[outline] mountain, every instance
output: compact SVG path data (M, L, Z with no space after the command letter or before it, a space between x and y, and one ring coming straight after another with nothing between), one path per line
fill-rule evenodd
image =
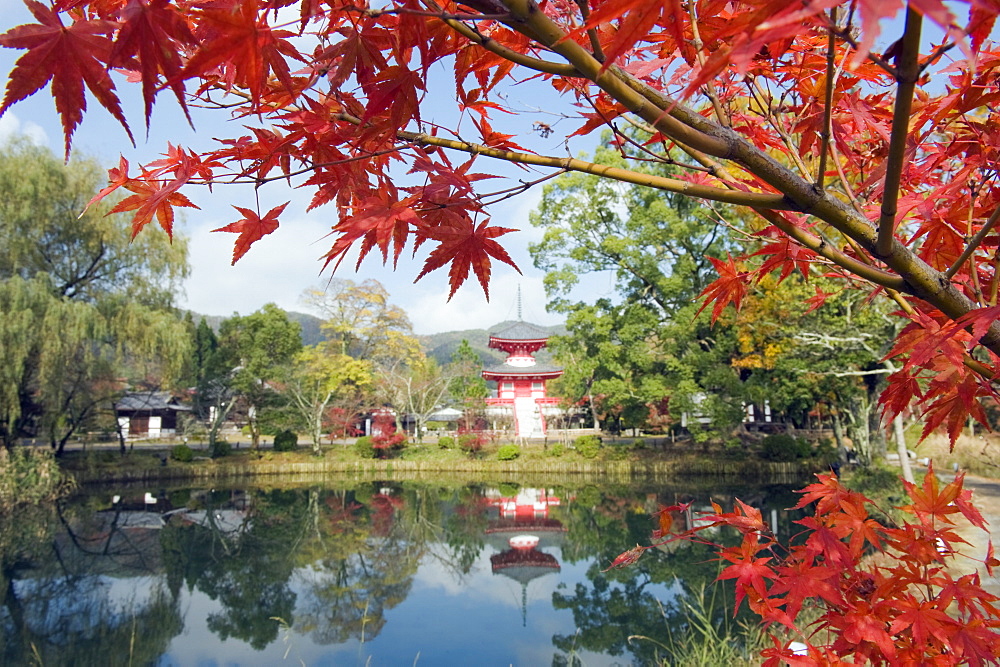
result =
M503 363L506 357L505 353L488 347L490 332L500 330L517 322L513 320L508 320L496 324L489 329L472 329L417 336L426 353L441 365L449 364L452 355L459 346L462 340L467 340L470 346L479 356L484 366ZM286 311L289 320L300 323L303 345L314 345L325 340L321 327L322 320L314 315L290 311ZM203 317L214 332L218 332L221 322L228 318L224 316L213 316L191 313L195 324ZM548 327L541 326L537 327L553 335L562 335L567 332L562 324ZM552 362L550 353L543 349L535 355L539 362Z
M321 330L322 320L314 315L290 311L286 311L289 320L299 323L303 345L313 345L326 339ZM203 315L191 312L192 320L197 324L203 317L212 330L217 333L222 322L232 316Z
M438 333L418 337L427 354L435 359L439 364L443 365L451 362L451 356L461 343L463 339L468 341L469 345L479 356L485 366L503 363L506 357L505 353L488 347L490 332L497 331L516 323L516 321L508 320L496 324L489 329L473 329ZM560 325L546 327L542 326L537 327L553 335L561 335L566 333L565 327ZM549 351L542 349L535 355L539 362L551 362L551 357Z

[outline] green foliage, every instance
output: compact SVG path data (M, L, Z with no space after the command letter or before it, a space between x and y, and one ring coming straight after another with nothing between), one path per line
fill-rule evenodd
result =
M511 482L502 482L498 484L498 490L501 496L504 497L509 498L517 496L521 488L520 484Z
M273 304L267 304L259 310L247 316L235 316L224 321L220 327L219 342L232 367L236 369L231 380L231 387L242 396L250 408L249 432L254 448L258 448L261 431L256 416L264 406L270 391L270 381L279 377L282 370L302 348L299 325L289 320L285 312Z
M602 440L600 436L592 435L586 435L575 438L574 447L579 454L585 458L592 459L596 458L599 454L602 448Z
M294 451L296 448L298 440L298 436L290 430L285 430L275 434L273 442L273 449L277 452L287 452Z
M217 440L212 443L210 454L213 459L222 458L228 456L232 453L232 447L230 443L224 440Z
M438 440L438 446L443 449L447 449L451 448L455 446L455 439L451 436L441 436Z
M501 446L497 452L497 459L500 461L509 461L517 459L521 455L521 450L517 445L508 443Z
M787 462L809 457L811 453L811 448L808 442L804 440L785 433L769 434L762 440L760 445L761 457L766 460L780 462Z
M178 444L173 447L170 452L170 456L173 460L184 463L193 461L194 457L194 452L187 444Z
M458 444L460 448L466 451L471 455L475 455L481 450L488 440L486 435L480 432L469 432L458 435Z
M121 378L170 385L186 365L190 335L173 308L173 298L187 274L187 241L177 234L172 245L164 233L153 233L131 240L131 227L126 215L106 215L115 202L107 201L81 211L106 181L103 169L93 160L75 159L67 164L47 150L23 141L0 145L0 314L0 440L9 447L22 435L46 439L60 451L73 432L92 429L100 411L108 409L122 391Z
M561 457L565 454L566 448L562 443L557 442L547 448L546 452L545 452L547 456L555 458Z
M370 436L362 436L357 438L354 447L355 452L360 458L367 459L373 459L376 455L376 450L374 446L373 438Z
M20 506L35 504L56 499L70 488L70 483L59 468L51 451L31 448L16 448L9 450L0 447L0 511L4 511Z
M452 397L465 406L479 402L489 396L489 390L486 382L481 373L483 364L481 358L472 348L467 340L463 339L451 357L451 362L448 366L449 374L451 378L448 384L448 390Z

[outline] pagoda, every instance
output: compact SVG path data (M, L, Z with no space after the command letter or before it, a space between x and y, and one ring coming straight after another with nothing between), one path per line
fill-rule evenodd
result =
M520 321L490 334L489 347L506 352L508 356L503 364L486 368L482 372L483 378L497 382L497 392L495 397L487 399L487 404L492 407L494 412L503 412L513 417L517 437L543 437L546 431L545 416L557 412L559 399L546 396L546 382L562 375L564 369L551 365L538 363L532 355L547 345L548 333L538 327Z

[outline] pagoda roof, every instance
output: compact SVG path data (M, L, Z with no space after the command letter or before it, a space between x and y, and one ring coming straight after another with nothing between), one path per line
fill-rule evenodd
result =
M536 363L535 365L529 366L515 366L507 364L501 364L488 367L483 370L483 375L509 375L522 376L545 375L562 374L564 369L561 367L550 364L542 363Z
M519 321L495 332L490 333L491 339L510 340L520 341L521 340L547 340L550 336L549 332L534 325Z

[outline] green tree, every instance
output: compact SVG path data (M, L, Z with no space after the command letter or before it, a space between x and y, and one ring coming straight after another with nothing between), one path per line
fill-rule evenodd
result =
M72 434L87 424L125 389L119 378L151 386L168 385L181 372L189 341L182 321L172 307L173 298L188 270L186 239L155 233L131 240L131 227L122 215L106 215L112 203L83 209L100 186L101 170L93 160L73 158L67 165L47 151L22 140L0 146L0 314L0 438L8 448L21 436L45 437L59 453Z
M486 381L482 376L483 363L481 358L472 348L467 339L463 339L451 356L447 371L450 376L448 383L448 391L452 400L458 403L463 410L464 414L463 418L467 427L471 427L479 416L484 415L485 405L485 399L489 396L490 391Z
M235 316L224 321L220 328L220 343L234 369L231 385L246 402L248 423L254 451L259 448L260 434L259 412L273 393L272 382L280 377L284 368L302 348L299 325L289 320L285 312L273 304L266 304L263 308L247 316Z
M339 352L337 343L322 343L301 349L288 370L282 389L299 421L306 427L311 438L314 454L319 455L322 435L329 424L326 412L336 399L343 400L363 392L372 382L371 365L366 361L350 357Z
M573 402L583 401L589 408L598 427L602 418L612 418L618 427L642 427L649 413L649 405L668 399L672 413L697 412L710 415L711 424L691 423L697 435L702 439L723 437L741 421L738 377L725 363L728 341L712 331L706 315L698 316L695 298L717 276L706 255L723 255L729 247L719 221L725 211L702 206L683 196L651 191L647 188L625 187L594 176L571 173L547 185L538 209L531 215L531 223L545 230L542 241L529 247L537 267L547 272L544 280L551 308L567 314L568 336L552 338L551 347L567 371L555 388ZM585 274L612 272L618 299L600 299L593 303L571 301L570 294ZM621 150L606 142L596 150L594 161L616 168L625 163ZM675 169L658 163L645 169L656 177L669 177Z

